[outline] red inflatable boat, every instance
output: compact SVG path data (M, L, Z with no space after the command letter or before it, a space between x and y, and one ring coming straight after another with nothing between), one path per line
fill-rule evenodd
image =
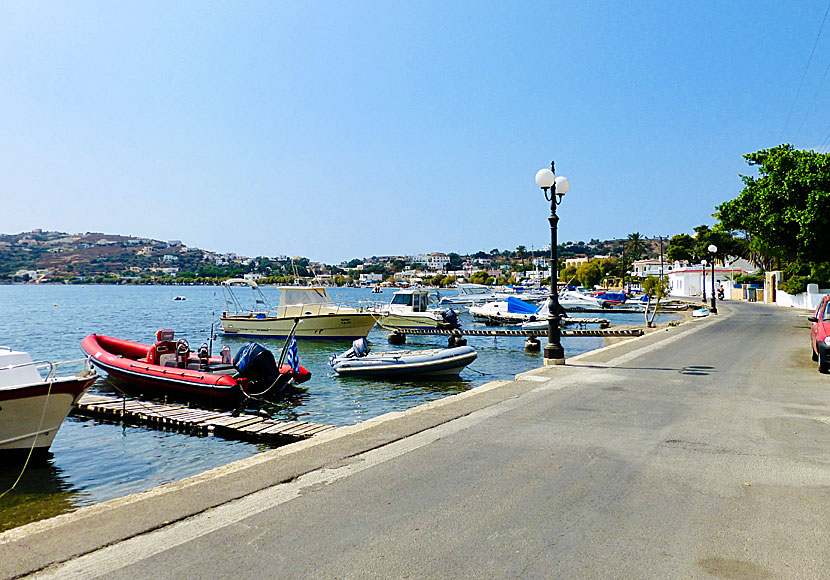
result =
M236 361L231 359L229 349L225 347L220 357L210 357L205 344L195 353L191 352L186 340L174 340L174 330L161 330L156 333L157 341L151 345L95 334L85 337L81 345L93 364L105 371L112 377L142 387L151 389L157 394L166 394L207 399L217 403L228 403L244 395L261 395L267 393L277 393L292 382L296 384L306 382L312 374L300 365L295 372L287 363L278 368L271 352L255 343L249 343L237 354ZM238 368L234 363L242 365L241 358L250 369ZM251 353L251 347L255 348L256 355L242 356ZM257 364L249 364L251 358L258 358Z

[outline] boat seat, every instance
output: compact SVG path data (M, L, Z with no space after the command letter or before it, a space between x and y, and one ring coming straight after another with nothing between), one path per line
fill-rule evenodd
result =
M175 366L176 345L176 341L161 341L156 343L149 349L147 357L147 362L153 364L165 366L167 361L172 360L174 364L171 366Z

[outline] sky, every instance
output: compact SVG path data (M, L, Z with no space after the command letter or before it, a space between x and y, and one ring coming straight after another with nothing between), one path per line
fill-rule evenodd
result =
M555 160L556 173L570 179L570 190L559 207L558 241L667 236L714 224L714 207L741 192L741 174L753 174L741 155L787 142L801 149L830 150L830 26L827 1L679 2L370 1L154 2L0 0L0 234L40 229L72 233L97 232L182 241L191 247L250 256L301 256L331 264L369 256L531 249L550 243L549 207L533 176Z

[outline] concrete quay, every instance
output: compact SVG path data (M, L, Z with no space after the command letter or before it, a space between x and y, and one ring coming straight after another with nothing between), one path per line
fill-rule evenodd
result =
M659 330L568 360L565 366L545 367L412 409L342 428L146 492L114 500L0 534L0 578L50 578L484 578L801 578L830 578L830 377L819 375L809 357L807 312L758 304L722 302L718 315Z

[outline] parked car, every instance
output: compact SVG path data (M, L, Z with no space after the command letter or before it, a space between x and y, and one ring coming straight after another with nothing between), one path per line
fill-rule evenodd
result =
M812 323L811 328L811 340L812 360L818 362L818 369L820 373L828 373L830 370L830 297L824 296L817 308L813 316L807 318Z

